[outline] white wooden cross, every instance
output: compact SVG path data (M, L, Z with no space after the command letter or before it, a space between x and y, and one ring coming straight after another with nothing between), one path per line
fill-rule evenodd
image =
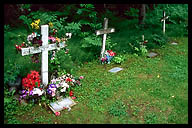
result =
M163 22L163 34L165 34L165 20L168 19L169 16L165 16L165 11L163 11L163 17L161 18L161 22Z
M103 41L101 53L101 58L103 58L105 49L106 39L107 33L111 33L116 31L115 30L114 28L108 28L108 19L106 18L104 18L104 29L98 30L96 30L96 35L100 35L103 34Z
M48 85L48 51L53 50L59 48L63 48L67 45L65 45L65 41L58 44L60 45L58 47L56 43L54 44L48 44L48 25L42 25L41 27L42 43L43 41L42 46L41 46L37 48L31 47L25 48L21 48L22 56L32 54L41 53L42 51L42 61L41 68L42 82L44 86Z

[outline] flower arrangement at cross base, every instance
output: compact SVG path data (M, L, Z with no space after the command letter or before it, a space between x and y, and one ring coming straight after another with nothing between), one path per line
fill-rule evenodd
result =
M74 93L71 88L76 86L80 86L81 85L80 80L84 79L83 75L78 78L73 77L71 74L62 75L61 77L56 78L52 79L50 83L47 87L43 87L40 83L41 82L39 74L37 71L31 71L31 73L26 75L28 76L22 79L23 90L20 93L20 99L18 100L25 99L23 100L31 101L31 100L35 102L43 98L41 97L48 98L48 100L58 99L67 95L71 96L73 100L77 98L74 95Z
M110 64L110 63L112 59L116 54L116 53L111 50L105 50L104 55L105 56L100 59L102 64L106 64L104 63Z

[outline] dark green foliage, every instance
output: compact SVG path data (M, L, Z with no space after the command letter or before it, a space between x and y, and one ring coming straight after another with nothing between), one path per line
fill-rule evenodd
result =
M144 119L146 124L155 124L157 120L158 120L156 115L154 114L156 113L149 113L145 115Z
M116 102L109 107L109 113L114 116L123 116L127 115L126 108L122 101L118 100Z
M55 73L55 71L58 75L59 72L62 72L66 70L69 74L70 73L76 68L74 65L70 54L66 54L65 51L66 50L60 50L58 51L57 51L55 56L54 58L56 59L50 60L49 58L50 63L49 66L49 70L51 73Z
M149 24L153 25L153 26L158 24L156 23L160 23L160 20L163 16L163 11L165 11L167 16L169 16L168 22L169 21L170 23L177 24L183 24L187 25L188 19L187 21L188 17L188 5L186 4L160 4L153 10L149 10L146 14L146 23Z
M8 89L4 88L4 119L8 121L8 124L15 124L19 123L18 120L15 119L14 115L17 114L18 106L18 102L17 100L13 98L13 96L15 92L16 91L9 92Z
M66 32L70 32L75 36L80 34L81 32L81 25L82 24L78 23L70 22L72 23L67 23L66 27L65 25Z
M125 15L131 18L138 18L139 9L135 8L130 8L129 12L128 9L126 12L125 10Z
M148 43L146 45L148 49L151 49L160 47L166 44L167 42L168 44L168 39L166 35L160 34L152 34L149 38Z
M10 67L6 69L8 70L4 71L4 84L6 84L8 82L14 82L19 75L20 75L21 71L21 65L14 63L9 60L9 63L8 61L7 66Z

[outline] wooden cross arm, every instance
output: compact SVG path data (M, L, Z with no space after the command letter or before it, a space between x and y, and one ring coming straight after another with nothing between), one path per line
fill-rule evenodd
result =
M168 19L169 16L166 16L160 19L161 22L167 19Z
M22 56L29 55L29 54L33 54L40 53L46 49L48 49L48 51L53 50L58 48L62 48L67 46L66 45L65 42L61 42L63 43L59 43L59 47L58 47L56 43L47 45L48 46L41 46L37 48L34 47L22 48L21 49Z
M113 28L109 28L107 29L103 29L94 31L96 32L96 35L98 35L110 33L115 32L115 29Z

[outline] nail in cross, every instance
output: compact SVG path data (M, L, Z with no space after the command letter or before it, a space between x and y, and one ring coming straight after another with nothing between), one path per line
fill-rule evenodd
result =
M163 34L165 34L165 20L168 19L169 16L165 16L165 11L163 11L163 18L161 18L161 22L163 22Z
M48 25L42 25L41 27L42 41L42 43L43 41L42 46L41 46L37 48L32 47L26 48L21 48L22 56L32 54L41 53L42 51L42 61L41 68L42 82L44 86L48 85L48 51L57 49L58 48L64 48L66 46L65 43L66 42L59 43L59 45L58 47L56 43L54 44L48 44Z
M107 33L111 33L116 31L115 30L114 28L108 28L108 19L106 18L104 18L104 29L98 30L96 30L96 35L99 35L104 34L103 37L103 41L101 53L101 58L103 58L105 49L105 46Z

